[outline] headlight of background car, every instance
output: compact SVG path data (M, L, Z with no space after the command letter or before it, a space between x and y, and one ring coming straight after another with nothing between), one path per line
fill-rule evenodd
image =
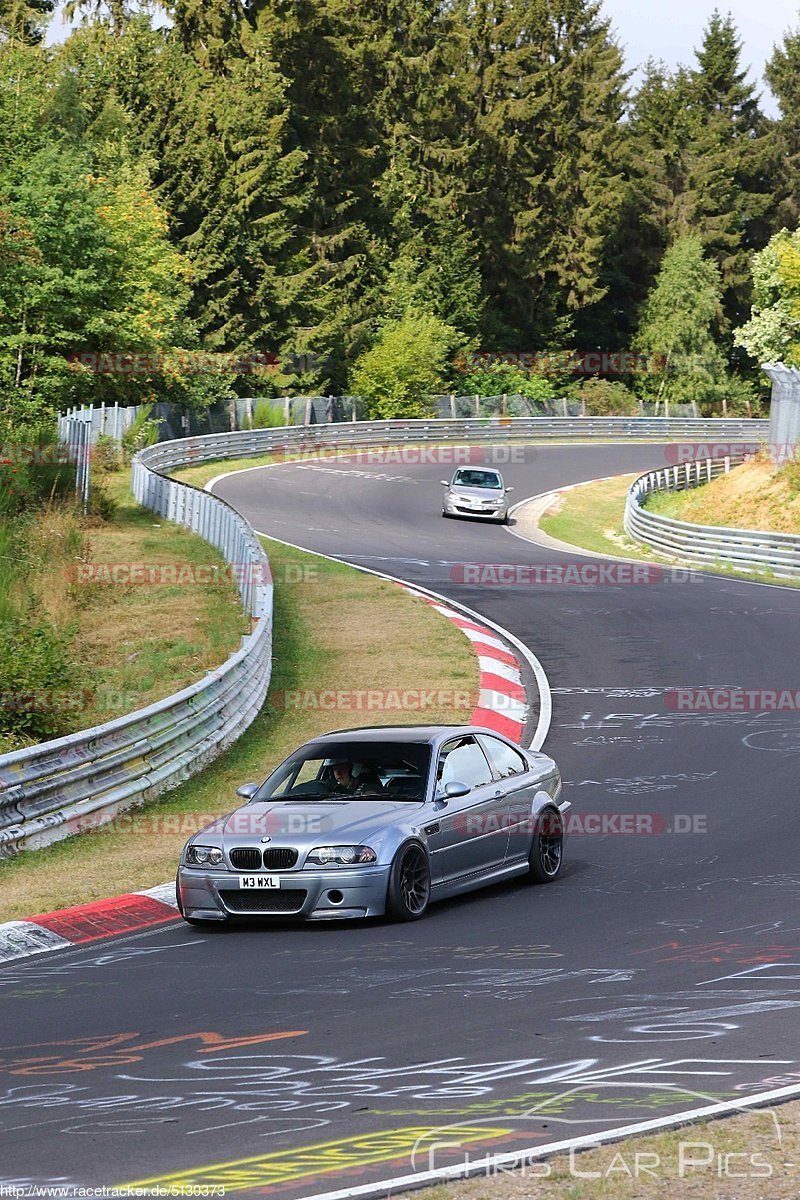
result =
M331 846L314 848L309 854L306 861L306 865L318 866L337 865L345 866L376 863L377 855L373 849L367 846L358 845L356 846Z
M223 852L219 847L215 847L200 845L190 845L187 851L186 860L188 865L197 866L215 867L224 864L224 859Z

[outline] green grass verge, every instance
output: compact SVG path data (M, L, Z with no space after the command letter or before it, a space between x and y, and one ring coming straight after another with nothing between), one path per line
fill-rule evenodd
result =
M572 546L605 555L670 565L701 572L724 575L745 581L777 584L788 587L800 587L800 580L795 581L777 578L770 571L748 572L738 570L721 561L703 565L665 555L654 548L631 540L623 528L623 517L626 494L634 476L625 475L563 491L539 521L539 528L545 533ZM663 497L658 497L658 511L673 517L675 512L661 506Z

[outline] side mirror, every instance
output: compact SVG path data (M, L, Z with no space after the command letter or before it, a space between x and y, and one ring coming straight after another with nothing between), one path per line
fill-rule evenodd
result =
M242 785L236 789L236 795L245 800L251 800L260 787L259 784L250 782Z
M441 480L440 483L445 487L449 486L449 481L445 480Z
M513 492L514 490L514 486L510 486L505 489L507 493Z
M444 786L443 793L445 798L450 799L454 799L462 797L466 795L471 791L471 787L462 782L455 781L451 781Z

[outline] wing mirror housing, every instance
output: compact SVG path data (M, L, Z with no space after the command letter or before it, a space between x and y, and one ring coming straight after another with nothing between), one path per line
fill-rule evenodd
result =
M443 789L443 795L445 799L454 799L462 797L466 795L471 791L471 787L462 782L456 781L446 783Z
M441 484L446 487L449 486L449 481L445 480L440 480Z
M252 799L255 794L258 790L260 785L256 783L250 782L242 785L236 789L236 795L241 798L248 801Z

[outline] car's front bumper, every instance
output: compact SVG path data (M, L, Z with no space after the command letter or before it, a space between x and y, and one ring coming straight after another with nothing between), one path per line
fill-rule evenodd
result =
M504 521L509 513L507 507L497 508L475 508L457 504L450 500L444 500L444 510L448 515L457 516L474 517L485 520Z
M297 920L330 920L384 916L390 866L305 870L280 872L281 885L279 889L252 890L239 888L239 873L181 866L177 875L183 915L192 919L213 921L254 918Z

